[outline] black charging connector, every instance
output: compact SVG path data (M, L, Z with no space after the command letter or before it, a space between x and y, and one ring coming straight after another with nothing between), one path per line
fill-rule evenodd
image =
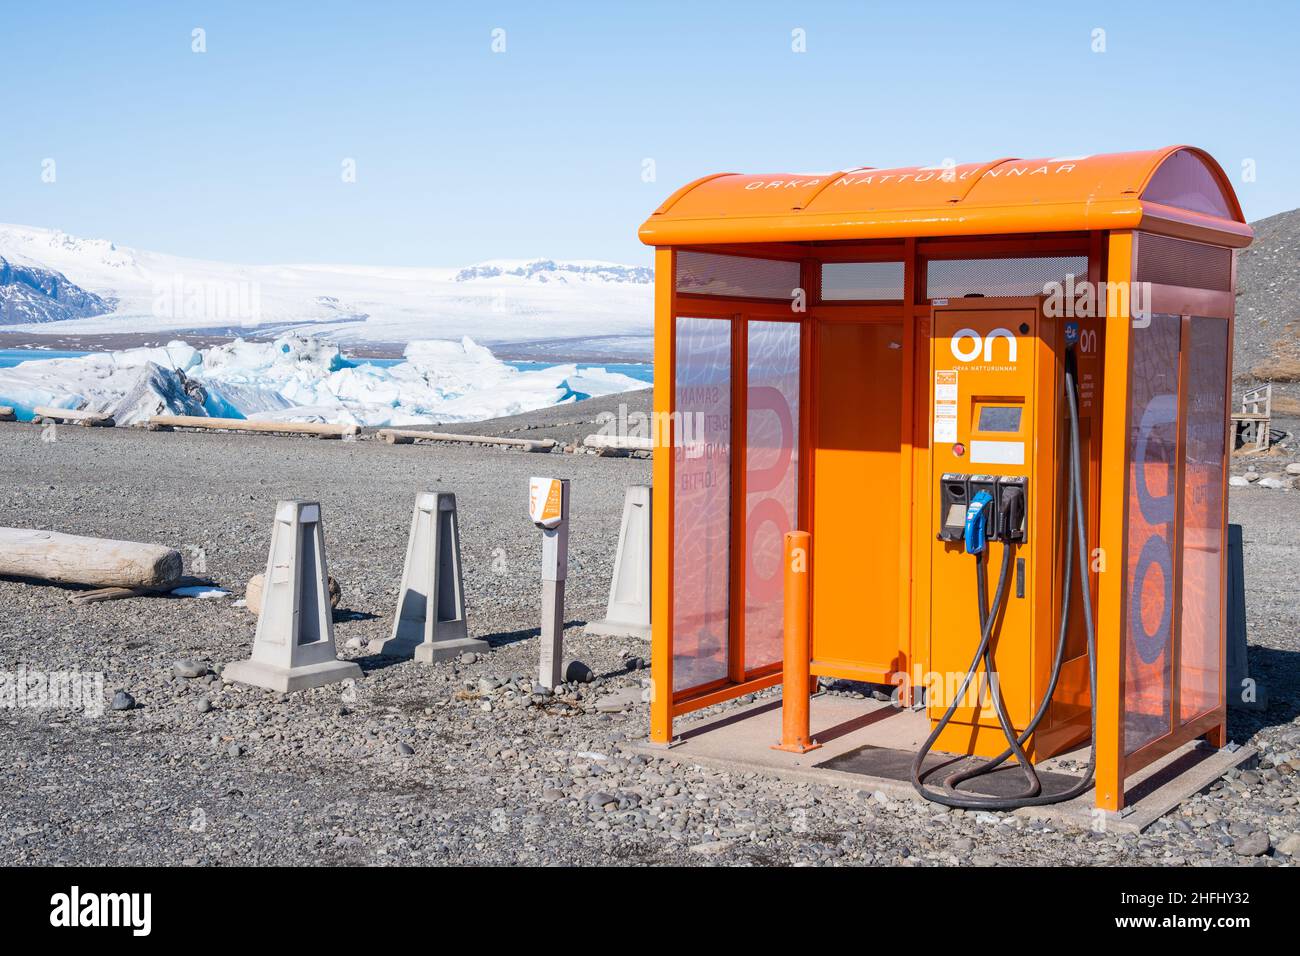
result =
M997 479L997 489L995 497L999 519L998 540L1024 543L1027 538L1027 479L1023 476L1002 476Z
M940 507L938 539L946 541L960 541L964 539L966 510L971 499L968 485L970 476L966 474L954 473L943 473L940 480Z

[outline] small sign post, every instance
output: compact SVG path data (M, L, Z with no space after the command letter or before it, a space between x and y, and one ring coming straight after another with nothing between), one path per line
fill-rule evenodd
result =
M542 609L539 684L553 690L562 680L565 581L567 577L567 559L569 520L569 480L534 477L530 479L529 500L530 519L543 531L542 566Z

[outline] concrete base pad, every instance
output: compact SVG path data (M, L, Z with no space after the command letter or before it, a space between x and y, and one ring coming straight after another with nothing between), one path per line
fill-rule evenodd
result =
M823 747L803 755L773 749L781 731L781 702L778 697L707 718L678 721L678 736L669 748L646 741L627 744L625 749L685 764L698 764L721 770L762 773L782 779L885 793L891 799L923 800L906 779L855 773L824 764L852 765L851 759L837 760L865 746L915 753L930 731L925 711L900 710L885 702L821 695L812 697L810 725L813 736ZM1203 741L1192 741L1128 778L1126 785L1127 807L1119 813L1105 813L1105 828L1119 832L1138 832L1256 752L1251 748L1216 750ZM1099 820L1093 789L1063 804L1015 810L1016 815L1053 820L1070 827L1096 829ZM1071 773L1071 764L1082 765L1088 758L1088 745L1035 765L1046 772Z
M414 660L423 663L432 663L447 660L466 652L479 653L489 652L490 646L486 640L468 638L428 643L421 643L414 650Z
M223 680L248 684L281 692L289 692L336 683L351 678L359 680L363 672L355 662L336 660L289 669L275 667L251 660L229 663L222 672Z
M466 638L458 638L427 643L422 640L411 641L400 638L374 639L368 645L368 650L373 654L410 659L423 663L432 663L447 660L466 652L485 653L491 648L485 640Z
M589 623L584 627L585 633L601 636L637 638L648 642L651 638L651 627L613 621L607 619L601 621Z

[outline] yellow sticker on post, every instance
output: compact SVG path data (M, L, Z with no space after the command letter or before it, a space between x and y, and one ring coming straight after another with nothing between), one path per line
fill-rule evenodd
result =
M550 529L557 527L563 519L563 499L562 484L559 479L539 477L531 477L529 489L529 515L531 520L540 527Z

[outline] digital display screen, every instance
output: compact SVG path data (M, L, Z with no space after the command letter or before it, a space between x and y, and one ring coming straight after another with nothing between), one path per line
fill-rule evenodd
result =
M1017 433L1020 429L1021 414L1023 410L1021 406L984 406L980 409L977 428L980 432Z

